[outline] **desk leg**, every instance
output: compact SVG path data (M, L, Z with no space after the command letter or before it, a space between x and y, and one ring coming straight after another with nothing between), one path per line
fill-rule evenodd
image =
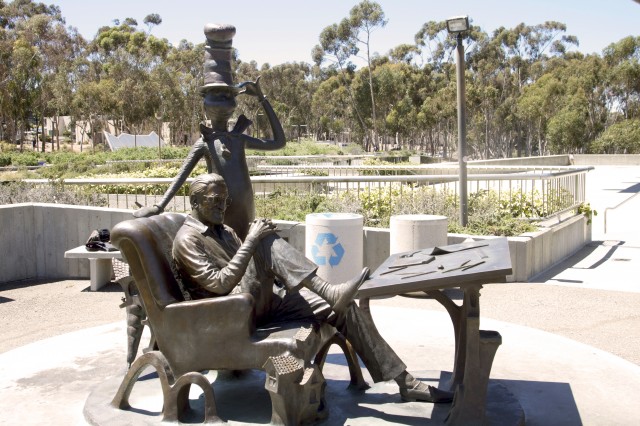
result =
M424 291L429 296L440 303L447 311L451 319L454 331L455 347L453 373L448 384L448 390L455 391L457 385L461 384L464 376L466 351L466 329L463 325L463 307L457 305L440 290Z
M446 423L450 425L480 425L484 423L487 390L490 373L494 357L498 347L501 343L501 337L498 332L480 330L479 301L481 284L468 286L464 290L464 299L460 319L459 337L460 341L457 345L458 356L464 356L464 367L462 381L456 388L455 396Z
M96 291L111 281L112 265L111 259L103 259L89 258L90 266L90 285L91 291Z

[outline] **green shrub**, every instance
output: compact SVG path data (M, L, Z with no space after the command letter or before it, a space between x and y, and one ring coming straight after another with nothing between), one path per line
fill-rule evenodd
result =
M299 142L293 141L287 142L286 146L282 149L273 151L247 150L247 155L255 155L266 156L270 155L281 156L294 156L317 155L341 155L345 151L356 151L361 148L354 144L351 144L346 147L342 147L335 145L317 143L317 142L310 140L303 140Z
M360 145L352 143L351 143L346 146L347 147L343 147L342 146L340 154L351 155L360 155L364 154L364 149Z
M123 184L117 185L85 185L87 191L99 193L132 194L137 194L160 195L164 194L168 188L170 184L147 184L141 185ZM179 167L162 166L118 174L110 174L104 175L101 177L108 178L173 178L178 175ZM194 169L190 176L194 177L207 172L206 167L202 165L198 165ZM188 185L184 185L176 195L187 195ZM79 178L89 178L92 176L79 176Z
M300 171L301 173L307 176L324 177L329 176L329 172L325 169L304 169Z
M12 165L17 167L22 166L37 166L41 161L45 161L43 156L38 153L30 151L20 153L16 153L12 154Z
M385 176L392 175L414 175L416 171L403 169L390 168L386 170L382 169L376 170L363 170L359 173L366 176L373 175ZM410 165L410 163L404 162L395 162L381 159L377 158L366 158L363 163L363 165L368 166L389 166Z
M3 141L5 140L1 141L0 142L0 151L7 153L8 152L12 152L16 150L16 145L13 144L7 141Z
M389 188L379 188L366 190L359 193L359 199L362 206L361 211L365 218L365 222L370 226L388 227L390 218L394 210L394 206L398 204L400 192L397 187L390 186Z
M597 216L597 211L591 207L590 203L581 203L575 211L579 214L584 214L587 219L587 224L591 224L593 216Z
M295 191L283 191L278 189L264 197L256 197L255 201L256 213L256 217L264 217L302 222L304 222L307 214L313 213L317 211L324 201L325 197L323 195L306 193L302 194Z
M13 204L30 202L96 206L107 206L107 200L103 197L94 193L81 193L73 191L64 185L53 183L45 185L36 185L23 182L0 183L0 205L5 204Z
M333 196L301 194L295 191L286 192L279 189L266 197L257 197L256 202L256 211L258 216L284 220L304 221L307 214L311 213L332 212L358 213L363 215L365 226L388 227L391 216L401 214L430 214L447 216L449 220L449 232L479 235L489 235L512 236L534 231L538 228L532 223L512 216L510 211L503 209L496 193L491 191L482 191L472 194L469 199L469 219L467 228L459 225L459 212L455 193L444 190L437 190L431 187L410 188L398 185L390 188L379 188L362 191L357 195L353 192L346 192Z
M10 166L12 162L12 158L10 154L6 153L0 153L0 167L3 167Z

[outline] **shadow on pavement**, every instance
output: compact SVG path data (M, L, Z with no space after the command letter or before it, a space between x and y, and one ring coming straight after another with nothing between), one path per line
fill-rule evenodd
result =
M636 183L624 189L619 191L621 193L636 193L640 192L640 183Z
M597 268L612 258L616 251L622 246L624 246L625 241L617 241L615 244L611 245L603 241L593 241L586 245L576 253L568 258L560 262L554 266L533 277L529 282L545 282L553 279L555 281L580 283L583 281L575 280L565 280L554 278L565 270L569 269L592 270ZM576 266L591 256L602 247L609 247L609 249L593 263L587 266Z
M535 414L546 413L543 417L547 419L554 418L554 425L583 425L570 383L528 381L499 379L497 381L503 384L516 395L525 412L525 416L528 421Z

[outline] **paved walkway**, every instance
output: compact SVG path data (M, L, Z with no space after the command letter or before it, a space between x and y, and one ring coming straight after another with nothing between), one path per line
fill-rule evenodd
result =
M597 167L587 178L588 199L598 212L593 224L593 242L571 258L537 278L536 282L488 285L483 288L481 302L482 328L498 330L503 335L503 345L498 349L491 378L505 384L518 398L526 414L528 424L634 425L640 422L640 416L635 408L640 397L640 286L636 275L640 265L640 229L636 220L640 197L629 198L640 190L640 167ZM89 281L59 281L3 286L0 292L0 405L0 424L83 424L82 407L92 385L123 371L125 350L124 315L117 307L121 297L115 283L96 293L88 292ZM443 310L431 299L396 297L373 302L373 313L381 331L414 371L451 369L452 347L451 325ZM393 423L418 424L420 419L386 417L371 407L370 417L345 422L349 424ZM605 210L627 200L621 207L607 212L607 231L604 227Z

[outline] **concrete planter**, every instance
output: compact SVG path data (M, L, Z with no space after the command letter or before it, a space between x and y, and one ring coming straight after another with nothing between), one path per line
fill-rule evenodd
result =
M523 234L515 237L508 237L513 273L507 277L507 281L526 282L534 280L536 276L577 252L585 245L591 241L591 226L587 224L587 219L581 214L566 219L554 225L541 228L537 231ZM478 241L484 239L496 237L473 236L457 234L449 234L449 244L461 242L468 238Z
M538 275L575 253L591 241L591 226L587 224L587 219L582 215L575 215L553 224L541 228L535 232L527 233L514 237L508 237L513 273L506 279L511 282L527 282L533 279ZM364 264L374 270L390 255L390 229L364 227ZM279 227L286 230L284 234L295 247L304 251L304 225L296 222L284 222L280 221ZM455 244L470 239L478 241L498 237L457 234L448 233L448 244Z
M38 278L89 278L89 268L87 259L64 259L64 252L85 243L92 230L102 228L110 229L118 222L132 218L132 210L51 204L26 203L0 206L0 246L4 254L0 259L0 285L6 282ZM509 281L526 282L578 251L591 240L591 228L584 215L576 215L542 228L538 231L508 238L514 274L508 277ZM374 271L390 254L390 229L364 227L363 263ZM304 252L305 246L305 224L296 222L277 221L282 234L294 246ZM448 244L454 244L469 238L480 240L490 237L448 234Z

